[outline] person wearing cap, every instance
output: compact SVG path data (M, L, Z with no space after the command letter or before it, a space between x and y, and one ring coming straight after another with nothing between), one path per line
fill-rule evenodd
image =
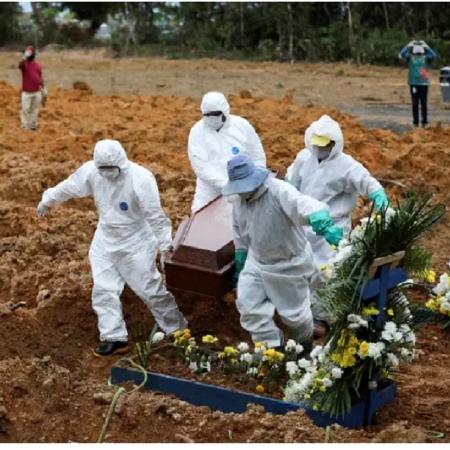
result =
M336 226L329 215L327 205L299 192L293 187L271 175L268 169L256 166L247 155L238 155L227 163L228 181L221 191L224 196L237 195L238 199L233 204L232 216L238 278L236 306L240 314L241 326L250 333L254 342L265 342L268 347L280 347L284 341L284 334L275 324L273 315L277 312L286 331L287 337L295 340L303 345L306 350L310 349L312 344L313 321L310 305L309 279L314 274L314 265L310 246L304 234L303 226L309 226L320 238L337 246L342 236L342 229Z
M342 131L338 123L327 115L323 115L320 119L312 123L305 133L305 149L299 152L293 163L289 166L285 180L293 186L300 192L326 204L329 208L332 220L344 230L344 237L348 236L351 230L351 213L359 196L368 197L374 204L375 209L379 210L388 206L389 201L382 186L369 172L365 167L343 151L344 144ZM304 231L311 246L317 271L313 279L313 288L318 287L322 281L320 269L332 259L334 252L331 246L305 226ZM317 309L313 298L313 312L316 319L328 322L329 318Z
M266 167L266 159L262 144L252 125L244 118L230 114L230 107L227 100L221 92L208 92L202 99L200 107L203 117L191 129L188 141L188 155L193 170L197 176L195 192L192 207L192 212L197 211L221 194L221 190L227 181L227 161L239 154L247 155L257 166Z
M38 113L43 101L43 92L46 92L40 63L35 59L36 53L34 47L29 45L24 52L18 66L22 74L21 110L21 127L25 129L36 130L38 123Z
M92 305L97 317L101 344L94 350L94 355L101 357L123 352L127 350L128 334L122 311L120 296L126 283L146 305L151 312L160 328L167 334L186 328L187 322L178 308L173 296L166 288L156 267L156 255L159 250L161 266L163 271L165 256L172 246L172 225L161 207L158 188L154 175L147 169L128 160L126 153L119 141L106 139L96 143L92 160L85 163L66 179L56 186L45 191L37 208L38 217L42 217L54 206L70 199L93 196L99 212L99 222L89 252L89 259L93 275Z
M428 123L427 110L427 101L429 85L429 64L438 57L437 53L432 49L422 40L420 41L412 41L405 46L399 53L399 58L408 63L408 83L410 87L410 91L412 103L413 126L419 127L419 103L421 108L422 126L426 127Z

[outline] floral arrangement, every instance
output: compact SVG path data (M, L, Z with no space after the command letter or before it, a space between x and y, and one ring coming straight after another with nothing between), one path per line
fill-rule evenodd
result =
M348 239L342 240L331 263L321 269L326 281L316 294L321 308L329 314L334 320L325 345L314 347L308 366L291 372L285 390L285 400L304 403L316 410L326 412L334 416L342 415L350 409L353 403L365 395L369 380L375 370L379 375L379 384L391 378L401 363L410 363L414 357L415 335L412 327L417 324L411 312L405 284L390 290L384 311L379 311L375 304L366 304L361 297L361 291L368 278L369 266L375 258L390 255L400 251L406 251L401 265L413 275L430 275L431 255L414 242L443 216L444 210L442 205L431 205L431 196L409 195L396 209L386 208L376 214L372 211L351 233ZM376 320L381 312L386 319L385 323Z
M434 313L436 314L439 319L443 321L445 329L450 327L450 278L449 274L445 272L440 276L439 281L436 285L431 292L431 298L426 302L425 306Z
M235 346L224 346L222 349L218 338L211 335L203 335L199 341L192 337L189 329L174 332L174 344L180 351L180 355L193 373L204 374L216 371L237 377L243 381L253 379L257 380L256 391L263 394L269 387L279 389L280 380L293 373L300 367L306 367L308 361L303 358L304 348L293 340L288 340L284 346L278 350L267 347L265 343L257 342L252 348L246 342L242 342Z

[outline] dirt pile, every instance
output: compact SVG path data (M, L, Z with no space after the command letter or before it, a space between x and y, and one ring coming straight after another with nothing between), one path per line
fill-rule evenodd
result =
M100 431L106 406L93 399L96 393L104 391L112 361L93 359L90 349L96 343L96 326L90 303L91 280L87 254L97 218L92 199L73 201L53 209L46 218L38 220L34 211L43 191L63 179L91 156L95 142L104 138L118 139L123 143L130 159L149 167L157 178L164 208L176 228L190 210L195 182L187 157L187 139L190 128L199 118L198 101L188 97L93 95L89 89L50 90L49 102L40 115L40 128L36 133L19 129L19 91L0 81L0 353L0 442L94 441ZM414 187L432 186L442 200L448 203L450 183L449 130L436 127L400 136L385 130L367 130L352 117L333 110L311 106L302 109L293 101L292 92L279 100L256 97L247 91L229 97L233 112L248 118L262 138L270 167L283 174L303 144L303 134L308 124L326 112L342 123L347 151L367 166L375 175ZM125 398L121 412L114 416L108 436L109 441L240 441L263 442L324 441L324 431L315 427L300 413L291 413L279 419L252 408L245 415L225 415L194 407L154 393L141 393ZM448 409L449 388L432 380L431 373L448 371L448 339L435 327L422 332L420 344L426 353L400 377L399 400L380 414L379 425L370 432L353 432L337 428L332 434L337 441L371 441L376 431L385 430L394 422L405 429L414 428L422 439L430 439L428 431L450 431L449 418L442 412ZM215 334L225 341L249 338L241 330L232 297L218 305L181 295L178 300L195 333L206 332ZM426 244L434 250L437 269L444 269L448 256L449 228L447 219L427 237ZM125 316L130 329L143 322L150 327L151 320L143 305L127 289L123 295ZM400 194L400 187L387 183L391 196ZM397 440L397 433L386 432L384 440ZM178 419L163 412L175 407ZM166 405L157 411L158 402Z

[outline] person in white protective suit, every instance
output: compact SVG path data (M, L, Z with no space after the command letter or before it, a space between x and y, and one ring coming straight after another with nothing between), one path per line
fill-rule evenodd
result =
M374 202L376 210L388 206L388 200L382 186L369 172L365 167L343 151L343 135L339 124L328 116L324 114L320 119L312 123L305 133L305 149L300 151L292 165L287 170L286 180L301 192L325 203L329 206L332 219L344 229L344 236L348 236L351 230L351 213L359 196L367 197ZM305 232L312 247L314 257L318 267L328 263L333 256L333 250L324 240L305 228Z
M389 202L382 186L368 171L365 167L343 151L343 135L339 124L328 116L324 114L320 119L312 123L305 133L305 149L300 151L292 165L287 170L286 180L301 192L327 204L333 221L344 229L344 237L348 237L351 230L351 213L359 196L367 197L373 201L376 209L380 209L387 206ZM313 277L313 288L318 287L322 281L320 269L333 258L334 252L331 246L305 226L304 231L311 245L316 267L316 273ZM313 296L313 313L319 327L326 327L331 318L316 304Z
M188 141L188 154L193 170L197 176L196 187L192 208L192 212L197 211L221 194L221 190L227 182L227 162L236 155L243 154L248 156L257 166L266 167L266 159L262 144L252 125L244 118L230 114L230 107L227 100L223 94L218 92L210 92L204 95L201 104L202 119L197 122L191 129Z
M310 246L305 236L302 226L310 225L325 240L337 246L342 236L342 229L336 226L327 214L329 208L325 204L299 192L287 183L270 176L267 169L257 167L243 154L232 159L228 164L229 181L222 191L223 195L240 195L240 200L233 202L233 219L234 241L236 252L236 270L239 274L237 289L237 307L240 314L241 326L250 333L254 342L264 342L270 347L278 347L284 343L284 334L274 323L274 314L276 310L286 330L287 336L302 344L307 352L312 346L313 321L310 305L309 279L314 272L313 259Z
M93 196L99 213L99 222L89 252L89 258L93 276L92 306L97 316L101 345L93 352L100 357L127 350L127 331L123 316L120 298L125 282L141 298L151 311L159 327L168 334L187 326L187 322L177 307L174 297L166 290L156 266L156 253L159 248L161 265L163 266L166 253L171 248L172 238L171 234L172 230L171 223L162 210L156 180L151 172L138 164L129 161L125 151L120 143L114 140L100 140L95 146L93 160L87 162L66 179L56 186L45 191L36 211L40 217L44 216L50 207L69 199Z

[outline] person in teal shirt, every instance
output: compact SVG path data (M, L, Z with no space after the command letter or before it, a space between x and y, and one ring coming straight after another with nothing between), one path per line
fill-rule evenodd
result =
M427 112L427 102L429 82L429 63L438 57L437 53L433 50L423 41L412 41L399 52L399 58L409 64L408 79L412 101L413 123L415 127L419 126L419 103L421 107L422 126L426 127L428 123Z

